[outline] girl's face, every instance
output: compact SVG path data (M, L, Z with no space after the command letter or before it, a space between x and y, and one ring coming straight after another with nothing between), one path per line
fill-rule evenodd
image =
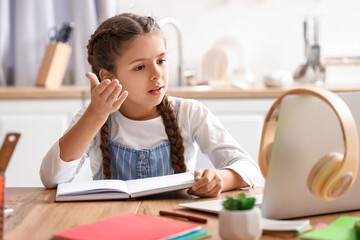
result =
M128 96L127 98L120 108L121 113L130 118L140 120L154 117L154 115L158 115L156 107L162 100L168 87L168 68L166 60L166 48L164 38L160 33L152 32L136 37L117 60L116 63L115 77L118 79L124 90L128 91Z

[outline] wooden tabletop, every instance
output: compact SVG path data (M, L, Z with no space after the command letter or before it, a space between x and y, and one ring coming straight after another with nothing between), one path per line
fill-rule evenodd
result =
M194 86L174 87L170 87L167 92L167 95L184 98L209 99L257 98L276 98L285 91L290 89L307 86L315 86L312 84L300 84L298 83L283 87L267 87L261 83L254 83L245 88L241 88L232 86L227 87L225 86L220 87L218 86ZM28 86L12 86L0 87L0 99L6 100L13 99L49 99L90 98L90 86L65 85L60 87L50 89L42 87ZM360 91L360 84L348 85L324 85L320 87L336 92L347 91Z
M193 196L187 195L185 191L180 191L155 195L135 200L102 201L82 202L67 202L55 203L55 190L46 190L43 188L6 188L6 207L14 209L14 214L5 219L5 232L4 239L50 239L55 233L86 224L123 213L128 212L143 214L169 219L168 217L159 216L159 210L172 211L207 218L208 222L205 224L201 224L202 228L210 231L212 235L211 239L220 239L218 228L218 219L217 215L188 210L177 205L180 203L209 200L223 198L227 196L235 196L242 192L249 196L263 193L263 188L255 188L245 191L240 190L223 193L218 198L204 199L200 199ZM356 216L360 216L360 211L353 211L344 213L330 214L301 219L310 219L311 225L315 226L319 223L329 223L333 221L341 215ZM263 235L261 239L279 239L273 236Z

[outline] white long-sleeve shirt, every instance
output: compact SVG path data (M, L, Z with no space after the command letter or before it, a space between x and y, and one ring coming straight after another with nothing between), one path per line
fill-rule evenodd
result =
M216 169L231 169L238 173L249 186L253 186L260 182L260 172L257 164L252 160L250 156L235 140L228 132L216 117L202 104L195 100L169 97L169 100L174 106L176 99L181 100L177 116L178 123L181 133L185 150L184 155L185 163L189 171L194 172L197 158L197 144L202 152L208 156ZM40 176L43 183L46 188L55 188L57 184L72 181L85 161L90 161L91 171L94 176L102 163L102 153L100 149L101 140L99 131L91 142L83 155L78 159L68 162L63 161L60 157L60 153L59 140L54 144L43 159L40 170ZM131 120L122 115L119 111L110 114L111 122L111 140L119 144L135 149L145 149L150 148L168 140L163 121L161 116L150 120L140 121ZM85 112L87 105L77 113L73 118L69 128L73 127Z

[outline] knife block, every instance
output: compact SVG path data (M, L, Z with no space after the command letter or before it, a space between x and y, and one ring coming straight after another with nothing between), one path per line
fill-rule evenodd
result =
M61 86L68 62L71 54L72 48L68 45L64 43L60 42L52 43L47 45L44 57L43 58L42 63L39 70L36 82L36 86L39 86L47 88L56 88Z

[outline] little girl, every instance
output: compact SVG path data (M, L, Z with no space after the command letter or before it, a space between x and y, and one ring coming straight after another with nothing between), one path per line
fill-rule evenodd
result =
M104 21L90 38L88 45L88 61L92 68L92 73L85 74L91 83L91 103L74 117L69 129L52 147L42 161L40 172L42 183L48 188L55 188L57 184L72 181L86 159L89 158L94 179L120 179L125 180L173 174L189 171L194 173L195 182L187 193L204 197L216 197L223 191L252 186L258 182L260 174L257 164L250 157L237 143L208 109L197 101L165 96L168 85L168 68L166 60L166 41L157 23L150 17L128 14L121 14ZM216 169L195 169L197 153L196 142L202 152L208 155Z

